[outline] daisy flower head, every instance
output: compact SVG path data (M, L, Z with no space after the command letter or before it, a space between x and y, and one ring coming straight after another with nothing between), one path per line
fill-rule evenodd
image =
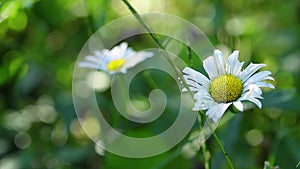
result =
M256 72L267 65L263 64L257 64L251 63L244 69L242 68L244 63L238 60L239 51L236 50L226 58L220 50L214 50L214 56L210 56L203 61L203 66L209 77L207 77L191 68L187 67L183 70L185 80L190 90L196 94L194 95L195 103L193 109L194 111L207 110L206 115L215 122L218 122L229 106L233 104L239 111L244 111L243 101L248 101L252 102L260 108L263 106L259 99L263 99L261 87L266 87L274 89L273 85L264 80L274 80L270 71L266 71ZM187 91L185 87L182 92Z
M124 42L117 46L113 47L111 50L105 49L101 50L103 51L96 50L93 55L89 55L85 57L85 61L80 62L78 65L79 67L88 68L105 71L106 72L110 74L121 73L126 73L128 69L133 67L148 58L152 57L154 54L151 52L147 52L143 51L137 52L130 48L126 42Z

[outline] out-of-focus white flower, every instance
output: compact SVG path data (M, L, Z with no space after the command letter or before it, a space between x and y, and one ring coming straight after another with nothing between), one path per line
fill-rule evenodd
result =
M202 110L207 110L206 115L215 122L218 122L228 107L233 104L239 111L243 111L244 109L242 102L247 100L254 103L260 108L263 107L259 99L263 99L261 87L275 88L272 84L264 81L267 80L274 80L270 71L263 71L256 73L260 68L267 66L264 64L256 64L250 63L243 71L242 69L244 62L240 62L238 59L239 51L237 50L232 53L228 58L224 58L223 53L218 50L214 50L214 56L210 56L203 61L203 66L209 77L209 78L191 68L187 67L183 69L184 77L191 91L196 92L194 98L196 101L193 110L197 111ZM185 87L182 92L187 91Z
M94 51L94 55L89 55L85 57L85 61L79 63L78 66L81 67L95 69L104 71L110 73L108 74L121 73L126 73L128 69L133 67L148 58L152 57L154 54L151 52L144 52L146 51L137 52L130 48L126 42L122 42L119 46L116 46L110 50L106 49L105 49L101 51Z

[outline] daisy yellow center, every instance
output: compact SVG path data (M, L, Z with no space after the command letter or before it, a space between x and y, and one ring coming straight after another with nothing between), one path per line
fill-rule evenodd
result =
M109 71L116 71L124 64L125 60L123 59L117 59L115 60L114 60L108 63L107 68Z
M243 89L243 84L241 80L234 76L230 75L223 75L216 78L211 82L210 87L210 93L213 99L217 102L222 103L226 103L235 101L241 96Z

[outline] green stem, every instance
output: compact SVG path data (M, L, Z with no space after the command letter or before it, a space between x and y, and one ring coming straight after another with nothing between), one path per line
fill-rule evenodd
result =
M156 34L154 34L150 26L145 22L144 21L137 11L135 10L127 0L122 0L127 6L131 12L136 18L144 27L149 33L152 38L157 44L161 49L164 49L164 46L161 44L156 36Z
M157 89L158 88L154 80L153 79L152 77L151 79L150 72L149 71L145 71L144 73L143 71L143 75L151 89Z
M209 152L206 147L206 144L204 143L200 146L202 146L202 151L204 158L204 165L205 169L209 169L210 168L209 165L209 153L208 155Z
M209 150L208 152L207 147L205 141L201 146L202 154L203 152L204 161L204 165L205 169L209 169L210 168L209 165L209 157L210 159L209 154ZM203 127L204 125L204 123L201 117L201 115L199 115L201 113L198 113L199 128L200 128L200 126L201 122Z
M182 82L184 86L188 91L188 92L192 98L193 97L193 93L192 93L184 79L183 75L182 75L181 71L178 70L170 58L167 52L165 52L165 47L158 39L156 35L157 34L154 34L150 26L144 21L140 15L130 4L127 0L122 0L127 6L128 8L135 17L144 27L147 30L151 37L155 42L161 50L160 51L162 54L170 64L172 68L177 74L179 78Z
M96 28L95 24L94 23L92 15L91 15L89 6L87 1L83 1L86 3L84 4L87 10L88 10L88 14L85 18L86 22L88 26L88 32L89 36L90 36L97 31Z
M161 50L160 50L163 55L167 60L170 64L173 69L177 74L182 82L184 86L188 91L189 95L193 98L193 94L191 90L189 88L182 74L176 67L169 57L168 53L165 52L165 48L160 42L156 36L153 32L151 28L142 18L139 14L131 5L127 0L122 0L127 6L128 8L135 17L144 27L149 33L152 38ZM234 168L230 159L228 155L218 137L215 133L216 132L213 132L213 136L216 140L220 148L230 167L230 169L234 169ZM202 111L201 114L203 114Z
M212 129L209 123L207 123L208 126L212 132L212 134L218 145L221 150L221 151L227 162L230 168L230 169L234 169L234 167L228 155L228 154L222 144L220 140L214 131L212 131ZM204 113L198 113L200 114L202 118L206 120L206 117L202 114Z
M212 133L214 134L212 134L217 143L221 150L223 154L224 155L227 162L230 168L230 169L234 169L234 167L225 149L219 139L215 132Z

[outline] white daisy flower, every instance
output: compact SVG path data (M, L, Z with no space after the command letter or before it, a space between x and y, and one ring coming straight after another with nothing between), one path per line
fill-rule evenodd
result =
M203 61L203 66L209 77L209 78L187 66L183 71L184 77L191 91L196 92L194 96L195 102L193 109L194 111L207 110L206 115L215 122L218 122L228 107L233 104L239 111L243 111L244 109L242 101L249 101L255 103L260 109L262 105L259 99L263 99L261 87L266 87L274 89L273 85L264 80L274 80L270 71L263 71L255 73L260 69L266 66L265 64L256 64L252 63L242 70L244 62L238 61L239 50L234 51L226 60L220 50L214 50L214 56L210 56ZM187 91L185 87L182 92Z
M79 63L78 66L81 67L95 69L104 71L110 73L108 74L121 73L126 73L128 69L134 67L134 66L148 58L152 57L154 54L151 52L144 52L146 51L137 52L130 48L126 42L124 42L119 45L120 46L116 46L110 50L106 49L105 49L101 51L94 51L94 55L89 55L85 57L85 61Z

